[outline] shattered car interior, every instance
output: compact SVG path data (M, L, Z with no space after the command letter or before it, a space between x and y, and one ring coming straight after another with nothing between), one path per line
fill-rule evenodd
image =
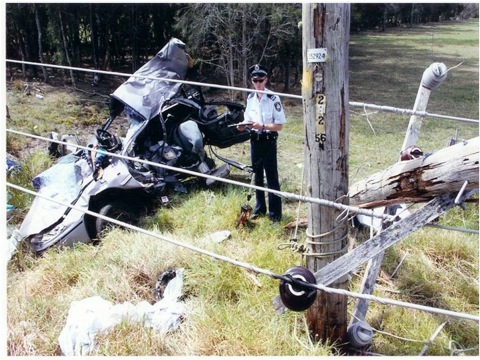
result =
M109 117L88 141L87 148L65 153L66 146L51 141L48 148L51 155L60 157L54 165L33 179L32 183L40 196L36 196L29 211L17 232L13 235L18 242L24 239L34 252L40 253L53 246L93 242L107 226L107 221L62 204L68 204L128 223L134 222L152 192L159 193L166 189L186 193L184 180L192 177L192 173L211 175L197 178L208 186L215 181L214 177L226 177L230 172L230 166L249 171L250 167L232 160L218 157L223 164L217 168L216 161L207 155L205 146L224 148L244 142L250 138L249 130L239 132L234 125L243 121L244 105L229 101L205 101L201 87L182 82L191 79L194 71L193 62L185 50L185 44L174 37L149 61L139 69L110 95ZM111 130L116 118L128 119L128 128L124 137L117 137ZM120 154L120 158L110 154Z

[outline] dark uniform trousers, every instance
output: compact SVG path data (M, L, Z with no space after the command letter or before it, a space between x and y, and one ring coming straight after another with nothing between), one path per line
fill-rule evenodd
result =
M251 139L251 158L254 174L254 184L260 187L264 187L264 172L267 182L268 188L274 190L280 190L280 186L278 178L277 157L277 141L278 133L274 132L262 133L252 132ZM272 221L279 221L282 217L282 206L280 197L269 192L268 195L268 206L269 216ZM267 210L265 196L265 192L260 190L256 190L256 204L253 212L259 214L266 214Z

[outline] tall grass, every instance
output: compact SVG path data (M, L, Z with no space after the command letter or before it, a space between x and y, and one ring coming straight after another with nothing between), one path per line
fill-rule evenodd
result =
M98 347L93 355L184 356L300 355L321 356L336 354L334 345L310 342L303 312L275 315L271 301L278 293L278 282L269 278L146 235L114 228L104 235L99 246L79 245L71 249L53 249L39 258L22 250L8 263L7 306L7 349L9 355L60 355L58 337L64 325L71 302L96 295L115 303L153 301L153 289L157 276L168 269L185 268L184 299L186 313L179 328L165 334L158 334L140 324L124 322L112 330L97 337ZM463 22L445 23L383 33L369 33L351 37L350 100L407 108L412 108L423 71L434 61L445 62L449 68L464 60L463 64L449 72L447 80L430 97L428 112L457 116L478 118L478 20ZM302 255L280 247L295 237L300 243L305 240L305 229L292 230L282 226L306 214L307 204L284 200L284 220L275 227L265 217L244 228L235 228L241 206L247 202L248 190L217 182L211 189L194 188L186 195L170 195L170 204L142 221L144 227L168 237L280 274L290 267L303 264ZM478 235L424 227L387 250L374 295L478 315ZM408 117L371 111L367 113L357 108L350 110L350 183L355 182L396 162L408 122ZM366 319L376 332L368 351L385 355L418 355L434 332L447 319L439 315L371 302ZM290 102L286 108L288 120L279 140L279 162L282 190L294 193L303 193L303 124L301 104ZM478 323L451 318L429 347L426 355L451 355L457 350L467 350L461 354L478 355ZM445 147L446 140L458 130L460 138L467 139L478 136L478 126L449 120L424 119L418 145L427 153ZM22 114L24 120L15 123L16 128L30 129L35 99L13 89L6 96L12 114ZM468 203L466 211L456 207L437 220L439 224L478 229L478 203ZM249 164L249 144L245 143L218 152ZM22 175L25 180L50 165L41 155L30 162ZM206 235L221 230L230 230L231 237L220 243L210 242ZM358 291L363 275L364 265L351 275L350 290ZM249 176L232 169L231 178L249 183ZM47 123L49 118L38 114L37 123ZM349 311L353 310L355 299L349 299ZM79 107L70 116L81 116Z

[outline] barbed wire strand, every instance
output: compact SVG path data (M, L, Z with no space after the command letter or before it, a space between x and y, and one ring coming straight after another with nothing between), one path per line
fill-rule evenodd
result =
M466 352L477 350L479 349L479 346L477 346L470 348L464 349L459 343L454 340L450 340L448 349L450 352L450 356L464 355L461 353ZM452 345L459 346L460 348L461 349L454 348L456 349L452 349Z
M387 220L394 220L393 216L386 214L374 214L369 210L342 204L327 200L275 190L224 178L222 178L185 169L171 166L146 160L127 156L106 151L101 151L106 155L126 160L134 161L152 166L163 168L168 170L181 172L193 176L216 180L230 184L273 193L280 197L314 203L320 205L332 207L341 210L349 209L352 212L368 216L372 216ZM9 129L5 130L12 133L50 142L71 146L73 144L54 139L49 139L41 136L30 134L15 130ZM75 144L75 147L85 150L91 151L94 149L84 146Z
M444 327L448 322L447 320L440 325L432 335L428 341L424 346L418 355L419 356L423 356L426 352L435 339L443 329Z
M62 203L29 190L7 182L7 186L38 196L85 213L94 216L98 217L116 224L145 234L189 249L216 259L228 262L232 264L276 279L297 282L304 286L313 287L326 292L349 296L377 302L381 304L388 304L420 310L471 320L479 322L479 317L468 314L463 314L446 310L433 308L421 305L380 298L372 295L360 294L354 293L346 290L329 288L320 284L313 285L274 274L270 271L256 267L250 264L232 259L197 247L192 245L179 242L175 240L135 226L80 208L74 205ZM119 73L53 65L11 60L6 60L7 62L18 63L57 68L67 68L80 71L132 77L132 76L151 79L182 83L199 86L205 86L231 90L246 91L251 91L251 89L247 89L213 84L209 84L180 80L151 77L139 76L132 74ZM385 106L380 106L372 104L350 102L349 105L363 107L364 109L371 108L383 111L424 116L437 117L462 121L466 121L478 123L478 120L447 116ZM204 174L187 171L177 168L173 168L159 164L126 157L111 153L107 153L107 155L143 162L150 165L163 167L169 169L189 173L194 176L212 177ZM301 200L308 201L308 197L289 194L283 192L271 191L279 196L294 198ZM67 145L71 144L40 137L8 129L6 130L18 134ZM335 203L330 205L337 208L350 209L356 212L361 213L357 210L363 210ZM280 96L301 99L301 96L279 93L274 93ZM244 186L247 184L230 181L224 181L229 179L215 178L218 180L238 185ZM90 150L92 149L77 145L77 147ZM267 190L256 186L251 187L262 190Z
M18 60L6 59L7 63L25 64L35 66L55 68L102 74L126 77L132 77L155 80L165 81L177 83L182 83L196 86L207 87L229 90L234 90L242 92L251 92L253 89L214 84L175 79L155 77L151 77L142 75L138 75L127 73L115 72L66 66L50 64L22 61ZM430 113L423 111L419 111L388 106L383 106L372 104L357 102L349 102L349 105L353 107L357 107L374 109L386 112L392 112L404 115L414 115L422 117L432 117L453 120L477 123L480 123L480 120L460 117L455 117L447 115L442 115ZM268 92L281 97L302 100L304 99L301 95L297 95L271 91ZM266 93L266 91L256 91L259 93Z
M248 263L233 259L198 247L194 245L185 243L157 233L93 212L74 205L55 200L41 194L11 183L6 182L6 186L31 194L84 213L89 215L94 216L121 226L144 234L196 252L231 264L279 280L290 282L301 286L313 288L329 293L347 296L376 302L385 305L391 305L418 310L424 311L457 318L479 322L480 318L478 316L467 314L410 303L363 294L355 293L347 290L331 288L320 284L312 284L301 281L290 276L280 275L276 274L269 270L263 269Z

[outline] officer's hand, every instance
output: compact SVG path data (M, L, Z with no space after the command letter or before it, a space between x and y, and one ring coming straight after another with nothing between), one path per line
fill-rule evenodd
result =
M254 122L253 124L252 122L251 128L257 130L258 130L262 129L263 125L262 124L258 122Z

